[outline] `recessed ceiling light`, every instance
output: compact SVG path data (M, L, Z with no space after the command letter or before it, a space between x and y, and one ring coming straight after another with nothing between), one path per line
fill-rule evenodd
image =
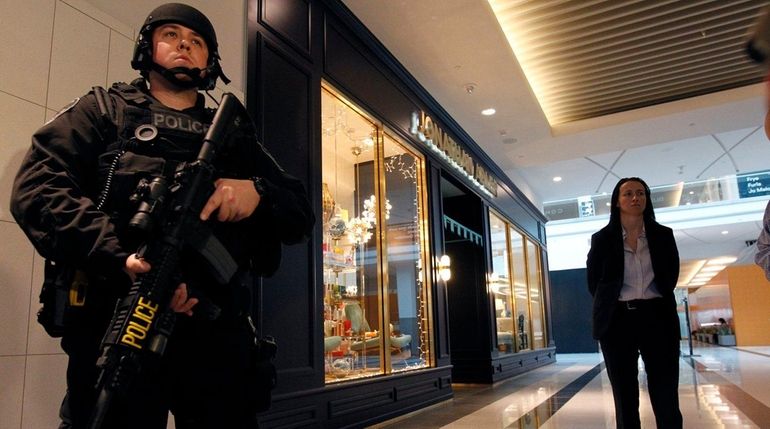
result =
M716 274L716 272L701 272L692 278L691 280L698 281L700 280L707 281L714 277Z
M481 114L486 116L490 116L495 114L496 112L497 111L493 108L489 108L481 111Z
M558 182L562 181L562 177L560 176L556 176L552 178L553 182Z
M724 231L721 231L721 232L722 235L726 235L730 232L726 230L722 230Z
M737 259L736 257L728 256L726 257L722 257L711 259L707 262L707 265L719 265L721 264L728 265L736 261Z

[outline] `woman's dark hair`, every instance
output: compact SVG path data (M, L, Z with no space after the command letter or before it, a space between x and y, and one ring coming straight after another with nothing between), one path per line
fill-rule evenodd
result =
M649 221L655 221L655 216L651 199L651 192L649 186L641 178L635 177L629 177L620 179L613 189L611 201L610 224L620 224L620 210L618 204L620 189L623 184L630 181L635 181L643 185L645 192L646 202L643 214L645 224Z

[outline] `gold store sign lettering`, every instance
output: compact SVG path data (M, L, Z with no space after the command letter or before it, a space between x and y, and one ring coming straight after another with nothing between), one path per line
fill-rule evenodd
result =
M412 126L411 131L416 137L441 154L455 167L490 196L496 197L497 189L497 185L493 176L479 163L473 160L471 156L428 116L424 112L420 112L419 117L417 113L413 113L412 118Z

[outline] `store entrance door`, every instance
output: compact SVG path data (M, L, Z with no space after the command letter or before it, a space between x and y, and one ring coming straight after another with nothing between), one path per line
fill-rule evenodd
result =
M483 242L483 206L480 198L463 186L448 178L442 178L443 221L444 225L445 251L451 260L452 277L447 283L447 292L451 361L453 368L453 380L463 382L484 382L489 380L490 334L490 313L485 282L486 273Z

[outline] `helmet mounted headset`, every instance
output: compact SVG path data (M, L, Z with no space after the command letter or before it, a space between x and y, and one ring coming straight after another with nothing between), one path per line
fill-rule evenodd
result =
M188 5L177 3L167 3L156 8L147 17L138 34L131 64L132 68L139 71L146 79L150 70L156 71L169 81L182 88L197 88L203 90L209 90L214 89L218 77L227 85L230 81L224 74L219 63L218 45L214 28L206 16L198 10ZM205 75L201 77L202 70L198 68L176 67L168 69L161 66L153 61L153 32L158 26L168 23L177 23L189 28L201 35L207 45L209 53ZM189 80L177 78L177 74L183 74L189 77Z

